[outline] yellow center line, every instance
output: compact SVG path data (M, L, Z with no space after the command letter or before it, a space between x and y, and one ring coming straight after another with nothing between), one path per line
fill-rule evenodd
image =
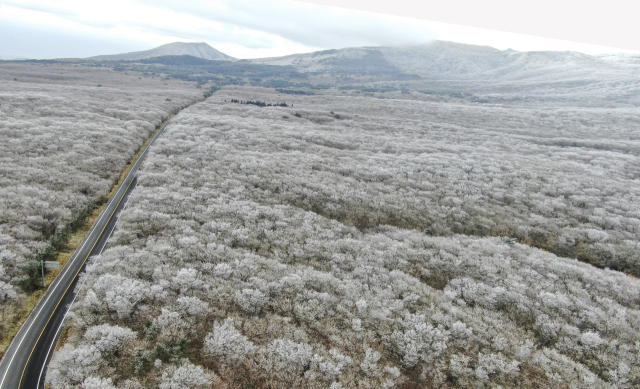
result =
M49 317L40 334L35 342L27 360L24 366L18 388L20 388L28 365L35 349L54 314L57 310L64 297L67 293L71 285L79 273L89 257L91 253L95 247L98 241L100 236L104 233L104 231L113 217L119 205L124 198L124 194L123 195L118 202L114 208L109 218L106 222L98 237L82 262L79 268L69 284L68 285ZM124 192L126 195L126 193L133 182L133 178ZM55 292L52 289L51 293Z

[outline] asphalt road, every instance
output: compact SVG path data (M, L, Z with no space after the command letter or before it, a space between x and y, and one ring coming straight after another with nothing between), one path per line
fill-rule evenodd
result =
M158 132L136 161L120 187L107 204L81 243L43 297L36 306L19 331L8 348L0 364L0 389L27 389L42 388L47 366L63 325L66 313L75 299L75 286L78 281L78 276L83 270L88 258L101 253L116 224L118 214L125 206L132 191L136 187L137 180L135 176L140 166L146 158L149 148L163 132L167 122Z

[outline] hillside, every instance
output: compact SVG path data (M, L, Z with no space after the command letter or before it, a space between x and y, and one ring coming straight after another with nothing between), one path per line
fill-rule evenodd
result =
M446 78L466 76L494 76L500 73L501 69L509 73L521 68L524 62L528 67L540 70L544 67L561 65L567 69L586 65L595 66L609 66L613 63L607 55L597 57L575 52L520 52L512 50L500 50L486 46L480 46L442 41L436 41L427 45L391 47L362 47L320 51L311 53L297 54L281 57L255 59L250 61L256 63L296 67L300 71L310 72L333 71L342 71L363 72L367 68L416 74L421 77L436 78Z
M637 244L640 234L637 181L639 140L635 109L583 109L556 104L500 107L458 99L448 102L419 100L413 93L385 93L383 99L336 89L318 90L314 95L282 95L270 88L232 85L178 114L152 149L140 172L137 186L103 254L91 261L69 318L67 343L53 356L47 379L52 388L395 388L627 388L640 386L640 281L621 272L602 269L575 260L574 252L585 260L602 258L610 268L631 268L638 263ZM530 246L536 244L562 254L558 256ZM560 136L572 147L550 142ZM287 106L273 106L286 98Z
M217 50L205 43L193 43L173 42L175 43L166 44L150 50L111 55L104 55L92 57L89 59L104 60L133 60L166 56L173 56L188 55L199 58L210 60L230 60L235 59Z
M183 107L202 99L202 91L193 84L174 80L162 80L158 77L141 77L95 68L79 68L74 66L33 62L0 63L0 214L0 319L0 355L4 352L34 296L41 291L40 260L56 260L58 253L65 261L69 256L67 241L71 235L82 228L96 206L102 204L123 169L139 147L163 120Z
M527 87L533 84L544 84L545 92L554 91L562 83L549 89L549 83L579 81L578 86L606 81L620 77L628 77L631 68L640 69L640 63L635 56L595 56L574 52L520 52L512 50L500 50L485 46L478 46L442 41L437 41L427 45L396 47L366 47L331 50L273 58L253 59L252 63L287 66L293 66L296 70L310 74L327 73L352 77L367 76L366 81L385 81L380 76L385 74L396 80L414 81L418 80L429 81L415 87L445 88L470 91L482 87L484 91L503 92L506 87L509 93L513 93L513 81L519 82L518 87Z

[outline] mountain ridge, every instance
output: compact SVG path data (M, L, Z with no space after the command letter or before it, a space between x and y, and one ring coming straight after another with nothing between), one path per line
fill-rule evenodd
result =
M640 62L636 57L628 56L614 57L594 56L578 52L564 51L528 51L502 50L488 46L482 46L444 41L436 41L423 45L384 47L358 47L319 51L308 53L295 54L279 57L261 58L248 60L254 63L273 65L289 65L302 72L321 72L344 69L349 66L354 68L367 59L376 61L379 68L394 69L400 72L418 75L423 78L478 77L493 77L499 74L508 74L516 71L527 71L531 73L551 67L560 72L566 72L570 66L575 70L584 65L595 66L624 64L635 64Z
M190 55L194 57L210 60L234 60L236 59L217 50L206 43L202 42L196 43L174 42L148 50L110 55L102 55L91 57L88 59L103 60L133 60L165 56L169 56Z

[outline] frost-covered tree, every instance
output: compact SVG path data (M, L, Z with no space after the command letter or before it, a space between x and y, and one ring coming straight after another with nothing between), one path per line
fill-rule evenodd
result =
M241 291L236 292L234 297L235 301L238 305L242 311L251 314L255 314L260 312L266 303L266 298L264 294L260 290L248 289L244 289Z
M111 378L88 377L89 378L85 379L81 386L82 389L116 389L112 382Z
M190 315L199 316L207 313L209 309L209 303L203 301L196 297L191 297L183 296L176 299L176 301L181 309Z
M71 387L79 385L89 378L95 378L95 374L98 374L100 369L102 356L97 347L89 345L83 345L76 347L69 345L65 345L56 352L50 363L49 368L50 373L47 374L47 382L54 387Z
M0 304L2 307L2 317L4 320L4 314L5 308L11 304L17 299L19 295L15 287L0 280Z
M211 332L205 337L203 352L205 356L216 358L229 363L236 363L242 360L248 354L253 352L256 348L252 342L235 328L234 321L232 318L228 318L222 323L215 323Z
M85 339L93 343L100 352L104 354L111 354L120 350L137 337L135 332L128 328L117 326L111 326L108 324L103 324L88 328L84 335Z
M429 364L435 362L443 353L446 349L450 333L442 326L435 327L429 323L424 315L416 315L408 314L400 321L404 331L397 331L392 334L391 339L395 344L399 352L402 356L403 364L409 367L415 366L421 360Z
M203 367L194 365L188 362L185 362L177 368L170 368L169 371L163 373L160 385L159 386L160 389L202 389L210 387L212 382L212 378L210 374L204 371Z

